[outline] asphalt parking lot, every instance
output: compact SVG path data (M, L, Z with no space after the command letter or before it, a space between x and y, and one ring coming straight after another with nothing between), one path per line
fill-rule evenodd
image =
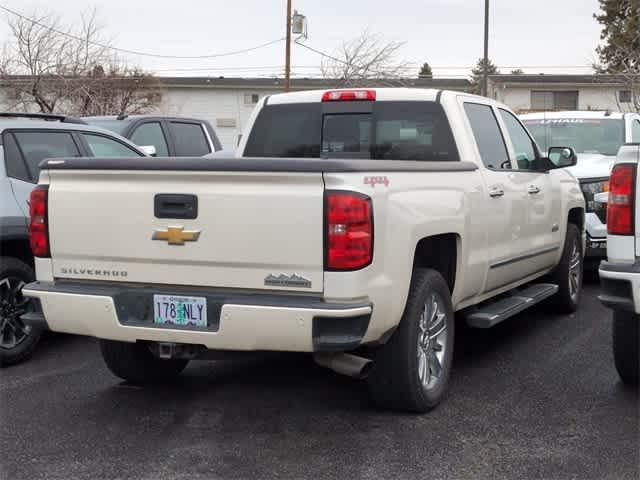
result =
M122 383L105 369L95 340L61 335L49 337L30 362L0 371L1 448L2 479L85 479L319 478L552 478L637 479L640 475L639 393L621 386L614 369L610 341L610 314L596 301L597 284L586 285L579 312L572 316L554 315L539 307L489 331L459 330L451 389L444 403L433 412L420 416L377 411L368 402L365 385L314 366L306 356L276 355L235 362L193 362L175 385L143 388Z

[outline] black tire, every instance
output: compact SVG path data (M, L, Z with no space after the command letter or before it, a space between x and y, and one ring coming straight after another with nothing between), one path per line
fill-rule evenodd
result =
M101 353L108 368L116 376L133 383L159 383L169 381L178 376L188 364L188 360L176 359L161 359L153 355L146 344L132 343L107 340L100 340Z
M31 283L35 278L34 271L28 264L17 257L0 257L0 366L12 365L25 360L32 355L36 348L42 334L43 328L25 325L19 318L19 311L28 311L32 306L15 287L18 282ZM11 293L5 298L7 291Z
M620 377L625 384L637 386L639 382L640 372L640 353L639 349L640 337L640 316L630 312L614 311L613 318L613 327L612 331L614 359L616 368Z
M567 226L567 231L562 256L560 262L554 271L548 277L549 282L556 284L560 288L554 296L550 298L548 304L556 311L562 313L572 313L576 311L579 303L584 275L584 265L583 248L580 230L576 225L569 223ZM577 248L579 263L575 289L575 294L571 284L570 273L573 257L575 253L574 247Z
M441 401L446 392L452 364L453 354L455 320L448 285L440 273L430 269L418 269L413 274L409 294L403 315L398 328L387 343L374 351L374 367L368 379L369 391L373 401L380 407L406 411L423 413L432 409ZM438 331L440 324L444 325L444 338L432 335L437 339L427 347L419 346L419 341L425 338L421 330L420 321L426 305L432 297L438 300L438 312L445 315L432 329ZM442 359L437 363L442 367L432 386L424 386L419 373L426 370L420 368L419 349L424 348L436 350L433 345L442 346ZM429 366L426 371L429 376L432 370ZM434 358L428 355L420 358Z

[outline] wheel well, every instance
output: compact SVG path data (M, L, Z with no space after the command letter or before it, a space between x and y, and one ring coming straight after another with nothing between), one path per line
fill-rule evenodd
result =
M568 218L568 223L572 223L578 227L580 231L583 231L584 225L584 210L581 208L574 208L569 211Z
M421 239L418 243L415 251L413 268L430 268L435 270L442 274L449 287L450 291L453 292L456 278L457 257L459 236L453 233L447 233Z
M0 256L5 256L14 257L22 260L33 267L33 258L28 239L24 238L25 239L8 239L0 241Z

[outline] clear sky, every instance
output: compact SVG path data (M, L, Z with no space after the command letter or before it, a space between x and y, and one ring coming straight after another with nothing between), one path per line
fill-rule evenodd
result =
M154 0L110 0L101 2L85 0L0 0L0 4L25 14L52 12L70 24L78 21L81 11L96 7L106 35L117 47L167 55L201 55L227 52L250 47L281 38L285 31L285 0L184 0L171 2ZM468 69L482 56L484 0L293 0L293 7L308 17L308 46L331 53L345 40L351 39L367 29L389 40L406 42L399 53L402 58L417 68L425 60L433 66L436 76L468 76ZM506 72L520 66L527 72L570 73L590 73L585 68L577 69L571 67L591 65L595 58L594 50L599 41L600 25L591 17L598 7L598 0L491 0L490 58ZM126 60L162 75L272 76L282 71L284 62L284 42L248 53L208 60L170 60L125 55ZM298 76L315 76L321 59L318 55L294 45L292 59L293 73ZM0 38L7 40L6 14L2 13L0 28ZM561 66L566 68L539 68Z

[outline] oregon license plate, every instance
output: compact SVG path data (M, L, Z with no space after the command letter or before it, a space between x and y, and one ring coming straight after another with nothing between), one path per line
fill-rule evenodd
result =
M162 325L189 326L207 328L207 305L206 298L174 295L153 295L154 309L154 323Z

